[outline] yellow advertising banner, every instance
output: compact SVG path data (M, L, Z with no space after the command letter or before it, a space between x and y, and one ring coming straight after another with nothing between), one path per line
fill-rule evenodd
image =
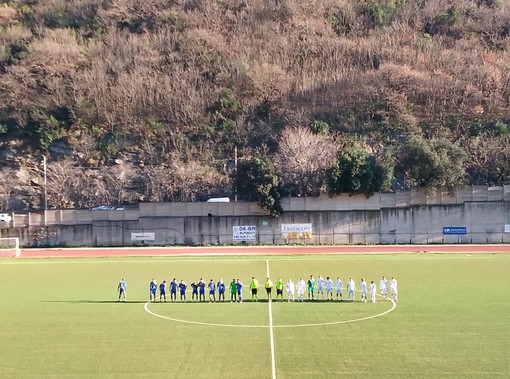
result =
M306 224L281 224L281 233L283 239L312 239L312 226L311 222Z

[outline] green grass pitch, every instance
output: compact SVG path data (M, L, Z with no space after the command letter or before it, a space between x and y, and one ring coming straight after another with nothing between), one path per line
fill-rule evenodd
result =
M7 378L126 378L130 377L201 378L272 378L272 360L269 321L269 306L267 302L235 304L157 303L147 305L150 311L162 317L156 317L145 310L150 280L184 279L188 284L200 278L218 280L221 276L227 284L234 276L245 283L244 299L249 299L248 286L250 277L254 274L262 285L266 276L266 258L273 283L279 275L285 280L290 277L296 282L301 275L305 280L310 274L343 278L344 285L351 276L359 286L360 277L378 282L381 276L395 276L399 283L399 302L395 310L382 316L357 322L340 323L383 313L392 307L391 302L363 303L312 302L271 304L276 378L510 378L510 312L509 289L510 255L486 254L450 254L406 255L363 255L323 256L109 258L0 260L0 378ZM116 285L123 276L128 284L128 303L117 303ZM184 323L172 319L234 326L215 326ZM302 324L325 324L296 327Z

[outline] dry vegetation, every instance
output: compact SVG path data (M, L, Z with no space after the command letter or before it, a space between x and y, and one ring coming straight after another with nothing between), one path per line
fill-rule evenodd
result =
M230 195L233 152L237 145L241 159L248 159L262 151L275 161L287 192L306 195L317 194L324 184L324 173L345 139L358 138L376 155L398 150L407 135L416 135L429 140L445 138L466 150L466 182L477 184L504 184L510 182L510 2L503 0L129 0L0 0L0 205L3 209L39 207L42 201L40 155L48 155L49 206L54 207L85 207L101 203L119 204L141 201L192 201L215 195ZM405 172L395 172L396 179L405 184ZM301 140L292 139L299 131Z

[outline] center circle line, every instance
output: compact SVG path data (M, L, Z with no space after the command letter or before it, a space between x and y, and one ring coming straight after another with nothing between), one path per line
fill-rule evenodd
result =
M381 313L369 316L367 316L355 319L318 323L297 324L281 325L273 325L273 328L291 328L308 327L323 326L334 325L358 322L381 317L395 310L396 306L396 302L390 298L389 300L392 304L391 308ZM153 316L171 321L189 324L220 327L237 328L269 328L269 325L254 325L232 324L224 324L192 321L174 318L158 314L150 310L149 307L150 302L145 302L144 307L145 311Z

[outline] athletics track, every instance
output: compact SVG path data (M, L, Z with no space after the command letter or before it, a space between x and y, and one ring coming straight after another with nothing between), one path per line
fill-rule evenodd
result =
M39 249L21 249L21 258L52 258L61 257L65 258L78 257L108 257L131 256L182 256L191 255L195 256L218 255L284 255L347 254L385 254L408 253L510 253L510 245L463 245L458 244L454 245L361 245L350 246L346 245L338 246L257 246L201 247L143 247L111 248L106 247L100 248L61 248Z

